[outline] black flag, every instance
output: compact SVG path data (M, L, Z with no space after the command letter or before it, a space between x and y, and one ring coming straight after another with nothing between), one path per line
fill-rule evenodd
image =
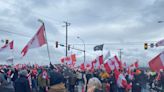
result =
M94 51L101 50L102 52L104 44L100 44L102 45L98 45L94 47Z

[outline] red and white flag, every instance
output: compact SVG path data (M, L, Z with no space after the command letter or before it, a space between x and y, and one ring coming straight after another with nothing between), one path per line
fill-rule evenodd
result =
M91 63L86 63L88 64L85 64L87 70L90 70L92 67Z
M76 56L77 55L73 54L70 56L61 58L61 63L67 64L70 65L74 65L76 62Z
M114 73L115 71L115 76L117 83L118 87L121 88L126 88L128 84L126 78L125 80L125 76L116 69L115 69Z
M85 71L85 64L83 62L80 66L80 69L83 71Z
M91 65L91 70L94 70L96 63L96 59L92 61L91 63L92 67Z
M104 58L104 61L107 59L111 57L110 51L108 51Z
M61 60L60 60L63 65L65 62L64 63L65 59L66 58L61 58Z
M46 40L44 33L45 35L45 28L43 24L39 29L38 31L34 36L27 44L23 49L21 52L22 55L25 56L28 50L29 49L41 47L43 45L47 43Z
M107 62L104 64L104 68L105 68L107 72L109 72L115 69L120 70L118 69L122 69L122 65L120 61L118 60L117 56L112 57L114 58L108 59L104 62Z
M139 66L138 61L138 59L135 63L131 64L128 68L131 70L137 69Z
M5 44L4 46L0 48L0 52L5 51L9 51L13 50L14 45L14 41L12 41L8 44Z
M75 64L76 62L76 56L77 55L73 54L71 56L72 63Z
M150 70L156 71L160 71L160 69L164 69L164 52L161 53L154 58L149 62L149 67L152 69Z
M102 66L104 62L103 59L103 55L99 56L96 58L96 60L95 68L101 68L101 64Z
M157 48L159 46L164 46L164 39L162 40L161 40L158 42L156 44Z
M113 70L115 69L115 62L109 59L105 61L106 63L104 65L105 70L109 73Z

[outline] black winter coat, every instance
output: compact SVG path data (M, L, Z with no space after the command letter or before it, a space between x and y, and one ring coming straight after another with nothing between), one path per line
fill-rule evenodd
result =
M15 92L30 92L30 88L28 79L24 76L20 76L20 78L18 78L15 82L14 89L15 87Z
M51 72L50 70L50 84L51 86L54 85L58 84L62 82L64 83L64 76L60 73L56 72L52 70Z

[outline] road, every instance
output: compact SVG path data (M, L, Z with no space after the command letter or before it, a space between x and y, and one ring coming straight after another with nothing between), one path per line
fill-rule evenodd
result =
M0 92L14 92L13 86L10 84L4 87L0 86ZM82 92L82 87L78 86L76 87L75 88L75 92ZM144 92L151 92L147 89L143 90L145 91L141 91Z
M12 85L10 84L9 84L5 86L0 86L0 92L14 92L14 89Z

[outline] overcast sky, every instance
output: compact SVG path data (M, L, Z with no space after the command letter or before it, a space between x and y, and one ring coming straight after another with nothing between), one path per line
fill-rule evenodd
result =
M24 58L20 59L20 53L23 48L36 32L41 24L36 20L41 19L45 22L45 25L47 34L51 57L53 63L60 63L59 61L62 56L65 56L65 48L61 47L55 49L55 41L59 41L61 43L65 44L65 29L63 21L67 21L72 24L68 28L68 43L72 44L75 48L83 49L83 44L81 40L77 39L78 35L86 44L86 52L87 61L90 61L95 58L102 53L106 54L107 51L110 50L112 56L116 54L118 56L118 49L122 49L122 61L129 63L133 62L137 59L139 60L141 65L147 65L147 62L152 59L156 55L162 51L163 47L155 48L151 48L145 51L143 47L144 42L153 41L158 41L164 38L164 23L156 23L160 20L164 20L164 0L0 0L0 39L5 39L14 40L15 44L15 48L14 52L15 62L20 63L28 62L35 63L44 64L48 63L47 50L46 45L40 48L33 49L29 50L27 54ZM93 52L93 46L104 43L104 52ZM77 54L78 62L79 64L83 59L83 52L72 50L68 52ZM2 63L10 56L9 52L0 53L0 58ZM0 42L0 46L4 45ZM76 45L80 43L82 45Z

